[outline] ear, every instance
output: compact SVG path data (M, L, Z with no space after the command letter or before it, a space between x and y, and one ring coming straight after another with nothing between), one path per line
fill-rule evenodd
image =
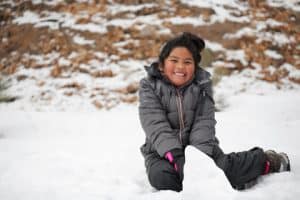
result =
M164 70L164 63L159 63L159 64L158 68L160 72L163 72Z

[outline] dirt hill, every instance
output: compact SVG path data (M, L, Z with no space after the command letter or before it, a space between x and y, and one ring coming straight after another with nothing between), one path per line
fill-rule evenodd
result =
M163 1L135 0L96 0L92 1L60 0L53 1L41 0L27 1L8 0L0 2L0 71L3 77L10 78L13 83L14 91L21 97L33 102L43 102L47 104L58 104L73 97L82 98L98 108L112 108L121 102L136 103L137 99L138 81L143 74L143 65L148 63L157 57L161 45L167 40L180 32L187 31L195 33L206 40L206 50L202 52L204 59L201 66L212 68L212 72L227 75L247 69L253 69L257 74L256 78L279 85L291 83L300 84L299 70L300 66L300 33L300 22L299 1L270 1L257 0L223 1L217 4L212 1L175 0Z

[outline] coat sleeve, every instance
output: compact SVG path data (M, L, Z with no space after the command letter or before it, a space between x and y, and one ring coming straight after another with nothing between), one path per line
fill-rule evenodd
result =
M215 127L216 123L215 116L215 109L213 97L212 92L212 88L211 81L204 85L203 89L201 89L198 105L197 107L193 125L190 134L189 140L190 144L205 153L209 155L213 155L213 149L215 145L218 145L218 141L216 137L215 136Z
M171 149L182 148L178 138L171 127L167 118L166 113L158 97L155 93L150 81L146 79L142 79L140 83L139 96L140 105L139 106L139 116L142 127L146 135L147 140L150 142L160 156L163 157L165 153L171 150Z

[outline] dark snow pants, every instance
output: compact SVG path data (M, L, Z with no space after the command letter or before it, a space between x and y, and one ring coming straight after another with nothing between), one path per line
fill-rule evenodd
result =
M215 162L217 166L223 170L232 187L239 190L246 189L245 185L256 180L258 176L262 175L265 167L266 157L262 149L257 147L250 150L236 153L224 154L220 147L216 146L212 156L210 156ZM146 164L148 177L150 184L155 188L159 190L173 190L178 192L182 190L182 183L183 179L180 179L177 173L169 162L157 154L153 154Z
M225 155L218 145L214 149L213 155L212 157L218 167L222 169L230 183L233 188L239 190L247 189L252 184L254 184L257 178L264 173L265 166L266 162L266 156L264 152L261 148L256 147L246 151L234 153L226 154Z
M150 183L155 189L160 190L173 190L178 192L182 190L182 184L183 178L184 177L180 178L178 173L179 172L175 171L174 166L169 163L165 158L161 158L158 154L154 153L153 154L150 159L148 163L146 160L146 165L148 177ZM183 166L179 167L179 168L183 170Z

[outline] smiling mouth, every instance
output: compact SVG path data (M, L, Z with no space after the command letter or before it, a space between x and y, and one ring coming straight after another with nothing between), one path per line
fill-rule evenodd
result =
M174 72L174 75L180 77L185 77L185 73L178 72Z

